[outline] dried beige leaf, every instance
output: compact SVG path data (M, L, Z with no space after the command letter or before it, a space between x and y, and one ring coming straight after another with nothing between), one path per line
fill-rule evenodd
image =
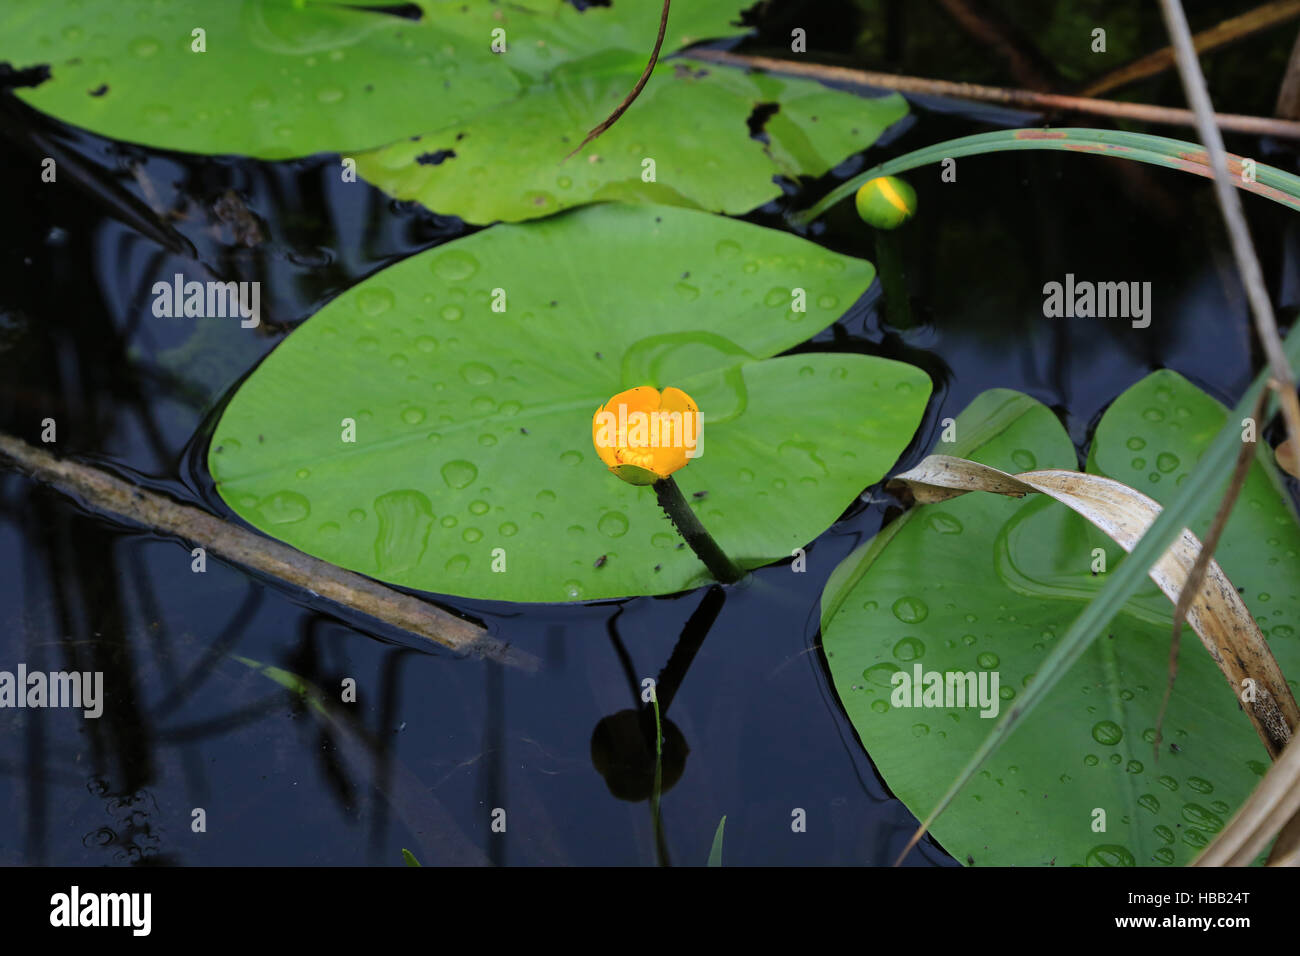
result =
M1129 553L1162 511L1159 503L1131 487L1105 477L1064 470L1035 471L1012 475L973 461L934 454L891 482L891 487L905 486L921 504L941 501L973 491L985 491L1015 497L1036 493L1048 495L1084 517ZM1300 719L1296 701L1252 615L1216 561L1211 561L1200 590L1188 609L1187 620L1221 670L1269 752L1274 759L1283 751ZM1200 550L1200 541L1185 528L1182 534L1149 571L1149 575L1175 605Z
M1270 865L1300 866L1300 846L1296 843L1296 825L1287 826L1288 821L1293 821L1300 810L1300 744L1288 747L1272 766L1251 795L1209 846L1195 859L1194 866L1247 866L1262 852L1274 834L1286 827L1275 846L1269 861Z
M1300 452L1292 439L1288 438L1279 444L1275 450L1276 461L1279 467L1293 476L1300 477Z

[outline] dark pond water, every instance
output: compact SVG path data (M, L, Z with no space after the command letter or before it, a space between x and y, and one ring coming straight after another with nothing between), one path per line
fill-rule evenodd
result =
M819 594L835 564L898 511L891 498L872 488L809 548L807 574L770 566L741 587L589 605L539 607L445 600L542 659L536 675L442 653L411 637L353 626L333 608L217 561L193 575L187 545L115 523L28 479L0 472L0 666L104 671L108 705L98 722L58 710L0 712L0 864L397 864L406 846L426 863L703 864L719 819L726 814L726 864L885 864L903 847L915 820L882 783L838 705L818 642ZM388 263L467 233L465 226L357 185L340 188L334 155L276 164L160 153L100 139L47 121L6 101L0 165L7 214L0 238L0 429L37 444L43 418L58 420L57 450L227 515L201 471L210 428L225 400L263 356L326 301ZM1053 152L961 159L956 183L941 183L937 167L910 173L922 214L898 235L917 325L902 332L883 321L879 285L805 348L889 355L926 368L937 386L921 430L895 470L912 466L935 443L939 423L989 386L1020 388L1057 410L1083 454L1095 419L1114 397L1154 368L1171 367L1227 403L1237 399L1255 364L1244 302L1207 183L1169 171ZM879 57L863 65L952 78L1003 81L976 50L936 62L957 41L947 21L910 24L930 41L862 35L872 18L846 3L808 14L792 3L773 3L746 49L776 48L802 22ZM661 842L635 768L603 777L592 761L593 732L638 703L642 677L661 677L661 698L673 687ZM952 136L1037 122L1029 116L919 100L913 116L868 154L745 218L773 228L836 182L883 158ZM262 281L263 328L151 316L150 286L176 272L196 272L195 258L218 277ZM1053 321L1042 318L1042 284L1066 275L1152 282L1155 313L1149 329L1100 320ZM1300 304L1300 241L1294 216L1258 198L1246 204L1271 288L1287 322ZM346 676L357 679L359 704L327 718L230 655L278 665L333 693ZM826 247L875 260L874 240L845 206L811 232ZM1241 62L1276 50L1244 46L1218 65L1234 109L1268 112ZM1290 145L1231 139L1228 148L1294 170ZM44 154L60 158L59 188L37 185L33 169ZM927 841L912 864L953 865L941 848ZM1180 103L1164 78L1137 91ZM491 832L494 807L507 810L507 833ZM193 809L206 810L207 832L191 832ZM794 809L806 810L807 832L791 832Z

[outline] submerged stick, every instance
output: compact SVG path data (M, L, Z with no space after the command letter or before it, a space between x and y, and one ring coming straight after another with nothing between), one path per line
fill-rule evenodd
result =
M179 503L91 466L62 459L8 434L0 433L0 465L14 469L90 506L162 534L180 538L232 562L291 585L392 626L423 637L459 653L488 658L530 671L538 667L537 659L490 636L482 626L460 618L424 600L396 591L372 580L303 553L280 542L256 534L195 507Z

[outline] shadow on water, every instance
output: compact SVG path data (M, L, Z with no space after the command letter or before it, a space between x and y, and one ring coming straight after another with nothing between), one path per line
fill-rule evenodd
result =
M451 656L215 561L197 576L184 543L122 525L8 471L0 474L0 555L13 572L0 581L6 615L0 669L103 671L107 700L100 721L59 710L0 712L0 863L399 864L407 846L426 864L703 864L720 816L726 813L728 863L888 863L906 841L915 820L880 781L837 702L818 644L819 592L836 564L898 511L890 497L870 488L807 551L807 573L793 575L788 561L760 570L741 586L589 605L531 606L448 600L544 660L536 676ZM340 186L337 155L277 163L188 156L129 146L65 128L4 95L0 174L10 187L0 290L0 429L38 443L43 419L57 420L58 450L228 516L202 465L211 426L234 388L281 339L332 297L395 260L473 231L457 220L389 199L364 183ZM884 320L879 283L800 350L859 352L896 358L927 370L936 393L899 471L933 447L940 423L989 386L1022 389L1055 409L1081 451L1105 405L1152 368L1172 367L1225 402L1238 396L1258 358L1246 332L1245 305L1206 185L1189 177L1088 157L1025 153L962 160L957 183L941 183L936 169L912 173L922 215L898 235L916 325L900 330ZM865 156L848 161L819 183L784 184L785 196L744 218L773 229L835 182L885 158L949 137L1036 121L1021 114L919 99L915 115ZM1055 323L1042 318L1042 284L1066 275L1151 280L1164 320L1138 335L1122 324ZM150 288L177 272L263 283L263 326L153 319ZM1300 234L1281 208L1253 201L1247 207L1269 280L1286 311L1300 305ZM777 52L792 23L829 25L864 16L845 2L813 15L774 3L746 49ZM873 239L844 205L810 228L808 237L838 252L875 259ZM641 696L642 680L656 676L663 721L662 834L647 811L655 770L654 718ZM934 75L916 60L932 53L886 28L875 65ZM61 188L29 187L33 156L58 156ZM1274 143L1243 141L1228 146L1291 169L1295 157ZM952 865L940 847L927 841L911 864ZM883 3L886 26L904 17L901 4ZM793 809L807 810L807 833L792 832Z

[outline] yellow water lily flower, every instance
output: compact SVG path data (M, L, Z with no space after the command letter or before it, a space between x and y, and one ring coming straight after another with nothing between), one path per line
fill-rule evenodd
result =
M593 417L593 443L600 458L616 476L632 484L647 485L668 477L700 453L700 418L698 406L685 392L671 386L662 391L650 386L640 386L619 393L597 409Z

